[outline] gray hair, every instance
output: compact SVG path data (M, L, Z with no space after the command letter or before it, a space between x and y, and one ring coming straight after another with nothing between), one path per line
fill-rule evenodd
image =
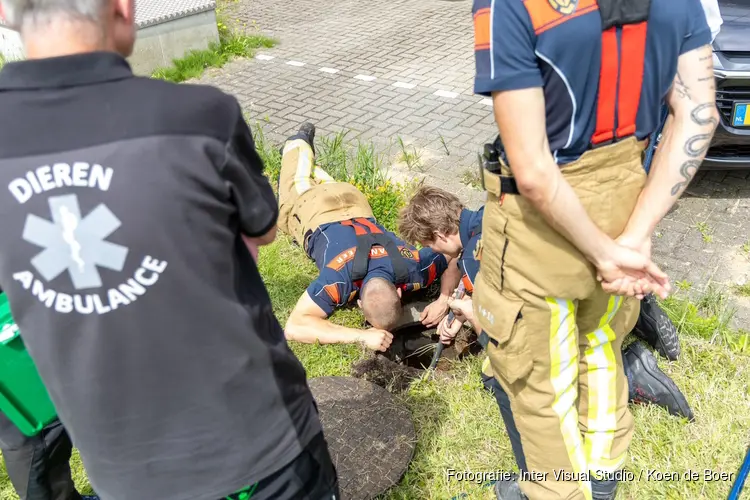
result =
M97 21L100 17L109 0L1 0L7 23L12 27L18 29L29 24L33 25L47 22L56 17L61 16L74 19Z

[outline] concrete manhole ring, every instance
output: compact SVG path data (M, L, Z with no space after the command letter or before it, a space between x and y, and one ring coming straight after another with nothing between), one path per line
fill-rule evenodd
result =
M317 403L324 432L331 456L337 468L342 500L369 500L381 494L401 480L413 456L416 440L416 434L410 412L386 389L365 380L348 377L317 377L309 380L309 385Z

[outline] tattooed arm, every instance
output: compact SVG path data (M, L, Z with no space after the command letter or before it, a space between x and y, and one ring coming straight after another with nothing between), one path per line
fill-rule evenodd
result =
M664 129L663 138L655 155L646 185L632 214L624 234L636 241L648 241L657 224L668 212L692 180L703 161L719 119L715 103L715 89L711 47L707 45L685 53L678 60L677 75L666 99L671 111Z

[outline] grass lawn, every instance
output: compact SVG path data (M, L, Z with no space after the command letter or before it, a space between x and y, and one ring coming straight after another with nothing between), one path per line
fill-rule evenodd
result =
M732 331L728 326L729 314L721 293L711 292L695 303L679 298L682 292L662 303L681 331L683 353L679 362L669 363L660 359L659 364L683 390L694 410L697 421L691 423L672 417L657 407L632 407L637 422L627 467L635 474L636 481L623 483L618 499L721 499L727 497L731 485L730 481L704 481L704 471L735 473L743 458L750 430L750 362L747 333ZM418 436L416 455L403 481L384 496L388 499L413 499L494 498L490 488L478 483L448 481L446 469L478 471L510 470L515 466L511 451L494 399L483 391L480 381L479 359L468 359L454 364L448 380L426 379L415 382L407 393L399 396L412 413ZM388 183L378 169L382 161L369 145L347 146L344 135L319 139L319 162L337 178L355 183L367 194L379 219L393 229L397 212L411 188ZM281 234L275 243L261 249L259 265L278 317L283 324L299 296L317 273L315 266L288 237ZM292 348L305 365L309 377L328 375L348 375L352 363L367 355L359 346L325 346L293 344ZM266 142L260 129L256 128L256 141L264 157L269 177L275 178L281 159L274 147ZM363 326L363 318L356 309L337 311L332 321L353 326ZM77 483L84 494L92 492L77 454L72 461ZM4 469L0 469L0 499L16 499ZM654 473L678 473L680 480L662 481ZM699 480L682 480L683 474L689 471L697 472Z

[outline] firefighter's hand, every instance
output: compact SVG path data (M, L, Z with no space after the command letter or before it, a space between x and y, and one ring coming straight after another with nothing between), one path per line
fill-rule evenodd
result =
M440 337L440 342L446 345L450 345L454 340L457 334L461 329L463 322L456 316L453 320L452 324L448 326L448 317L446 316L440 323L438 327L438 333Z
M449 306L453 312L456 319L462 323L468 321L473 322L474 317L473 308L473 303L471 297L460 299L450 299Z
M605 292L613 294L637 297L642 297L652 292L662 298L666 298L671 290L667 275L647 257L640 252L616 243L610 252L608 260L597 264L598 278Z
M624 233L615 240L618 244L634 250L638 252L646 258L650 260L651 258L651 251L652 245L651 238L647 237L644 239L630 234ZM603 283L603 289L606 291L614 290L616 287ZM642 300L645 295L637 294L634 296L640 300ZM651 288L649 285L642 288ZM613 291L612 293L617 293Z
M360 338L370 350L385 352L390 346L394 337L390 332L383 330L372 328L363 331Z
M443 318L448 314L449 308L449 298L442 296L427 306L422 312L420 316L420 321L425 327L432 328L438 325Z
M643 239L623 232L615 241L619 244L623 246L637 251L647 258L651 259L652 242L650 237Z

